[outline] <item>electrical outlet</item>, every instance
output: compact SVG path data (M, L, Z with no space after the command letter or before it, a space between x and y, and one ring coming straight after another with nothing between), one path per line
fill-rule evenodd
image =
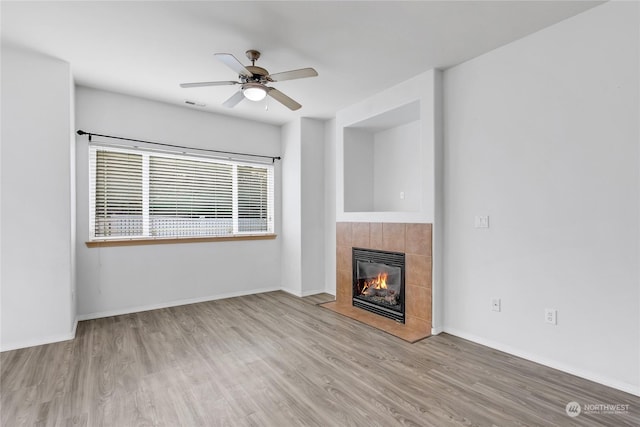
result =
M484 215L486 216L475 216L475 228L489 228L489 216Z
M549 324L557 325L557 310L553 309L545 309L545 322Z
M491 307L492 311L499 312L501 311L501 302L500 298L492 298L491 301Z

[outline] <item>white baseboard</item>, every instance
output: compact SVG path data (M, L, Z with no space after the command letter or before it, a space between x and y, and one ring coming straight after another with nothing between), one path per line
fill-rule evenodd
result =
M77 315L75 319L74 318L74 323L73 323L71 335L72 335L72 339L75 338L78 324L79 321Z
M14 350L42 345L71 340L75 338L75 334L77 322L78 321L74 322L73 330L68 333L62 334L58 334L45 337L41 337L27 340L10 343L4 345L0 348L0 352L2 352Z
M299 297L305 297L322 293L326 293L335 297L335 290L329 291L328 292L326 288L320 288L311 290L307 290L302 292L295 290L284 288L279 289L281 290L292 295Z
M271 288L263 288L236 292L193 298L177 300L155 304L141 306L129 307L122 309L111 310L100 312L77 315L78 321L89 320L120 315L153 310L197 303L223 299L269 292L281 290L281 289L277 287Z
M291 295L298 297L302 297L302 295L300 292L290 289L285 288L281 288L280 290L285 292Z
M325 289L323 287L322 289L310 290L302 292L301 296L304 297L318 294L325 293Z
M555 369L613 388L638 396L640 396L640 386L612 379L602 375L579 369L561 362L554 360L545 358L510 346L505 344L492 341L454 328L444 327L441 332L447 333L506 353Z
M283 288L279 289L291 295L293 295L297 297L304 297L326 292L324 288L320 289L310 290L300 292L296 290L295 290Z

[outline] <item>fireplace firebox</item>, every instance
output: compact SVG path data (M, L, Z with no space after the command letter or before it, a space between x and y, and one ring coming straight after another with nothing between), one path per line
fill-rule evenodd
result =
M359 248L352 248L353 262L353 284L352 305L392 319L401 323L405 323L405 254L401 253Z

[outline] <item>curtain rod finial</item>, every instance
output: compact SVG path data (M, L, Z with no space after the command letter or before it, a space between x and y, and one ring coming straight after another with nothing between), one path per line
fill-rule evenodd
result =
M77 133L79 135L84 135L87 133L82 130L78 130Z

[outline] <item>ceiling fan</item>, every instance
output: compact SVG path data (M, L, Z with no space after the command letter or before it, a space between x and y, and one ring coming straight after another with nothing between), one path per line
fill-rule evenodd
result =
M253 65L243 66L239 60L229 53L216 53L215 55L226 65L238 74L239 81L221 81L207 82L185 83L180 84L180 87L185 88L231 85L241 84L241 89L224 102L223 105L229 108L232 108L245 98L254 101L259 101L263 99L268 95L288 108L294 111L302 107L300 104L275 88L267 86L265 84L276 82L317 76L319 74L312 68L306 68L281 72L282 73L269 74L267 70L261 67L255 66L255 62L260 56L260 52L256 50L247 50L246 55Z

